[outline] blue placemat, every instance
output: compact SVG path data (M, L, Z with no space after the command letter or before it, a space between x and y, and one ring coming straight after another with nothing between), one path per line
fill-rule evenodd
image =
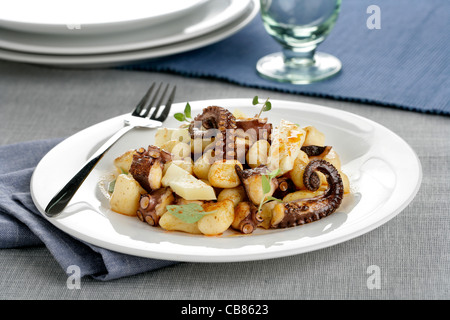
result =
M338 22L329 37L319 46L318 50L332 54L339 58L343 64L343 68L338 76L322 82L306 85L295 85L273 82L260 78L255 71L255 66L258 59L267 54L278 51L280 47L265 31L259 15L246 27L234 35L220 42L192 51L125 67L136 70L145 70L171 72L194 77L212 77L245 86L352 101L371 103L427 113L450 115L450 0L422 0L418 1L404 0L375 0L371 1L355 0L343 0L341 12ZM381 29L369 29L366 23L371 14L366 12L369 5L377 5L380 9Z

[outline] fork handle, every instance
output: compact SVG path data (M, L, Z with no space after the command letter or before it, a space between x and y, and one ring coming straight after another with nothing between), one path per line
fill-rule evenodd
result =
M54 217L62 212L82 184L95 166L116 141L121 137L127 132L134 128L132 126L125 126L116 133L102 145L99 149L73 177L51 200L47 206L45 210L45 214L49 217Z

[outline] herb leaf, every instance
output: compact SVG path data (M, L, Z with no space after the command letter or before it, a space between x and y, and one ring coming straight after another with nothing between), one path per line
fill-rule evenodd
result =
M191 118L191 107L188 101L185 107L184 112L184 113L186 117L187 118Z
M183 205L167 205L166 207L169 213L173 215L179 219L187 223L194 223L196 222L206 215L213 213L215 211L205 212L203 208L200 204L196 203L191 203Z
M281 169L277 169L275 170L274 170L267 175L267 176L270 180L274 178L279 174L280 170Z
M176 113L174 116L175 119L182 122L187 120L186 119L186 118L184 114L182 113Z
M271 102L267 101L266 101L262 109L263 112L271 110L272 104L271 106Z
M109 182L108 187L108 191L111 195L114 191L116 182L116 179L112 180L114 181Z
M264 195L270 192L271 188L270 181L278 175L280 171L280 169L278 169L271 172L267 175L262 175L261 177L262 187L264 194ZM270 201L275 201L282 202L282 200L276 198L271 196L266 196L268 197L263 197L260 203L258 208L258 212L260 212L264 204Z
M188 101L183 112L184 113L175 113L174 116L175 119L181 122L190 121L187 119L191 119L191 107Z
M261 176L262 180L262 187L264 194L269 193L271 189L270 182L267 176L263 175Z
M270 181L277 176L280 171L280 169L278 169L271 172L267 175L263 175L261 176L262 180L262 186L264 194L270 192L271 188Z
M264 103L260 103L259 100L258 96L254 96L253 101L252 99L252 104L255 105L262 104L262 107L258 115L258 117L260 117L261 113L267 111L271 110L272 106L270 101L269 103L269 98L266 99Z

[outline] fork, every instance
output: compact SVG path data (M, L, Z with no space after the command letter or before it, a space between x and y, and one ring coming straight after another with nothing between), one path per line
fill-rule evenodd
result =
M100 160L119 138L129 131L134 128L156 128L162 126L162 122L166 120L169 114L171 106L173 102L176 90L176 86L174 86L166 102L165 106L160 115L157 115L169 88L168 83L165 87L158 101L157 98L163 85L161 82L153 95L155 83L153 83L131 113L126 115L124 121L124 127L115 133L112 137L108 139L73 177L51 200L48 204L45 210L46 217L54 217L62 212L92 170ZM149 117L147 117L152 109L154 109Z

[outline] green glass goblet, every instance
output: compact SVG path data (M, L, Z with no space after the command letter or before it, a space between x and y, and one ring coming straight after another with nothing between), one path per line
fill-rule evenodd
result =
M260 0L261 6L261 15L265 29L282 47L282 51L265 56L258 61L256 67L258 74L262 77L267 79L298 84L307 84L331 77L341 71L342 65L339 59L329 54L316 51L317 46L324 41L335 25L340 11L341 0Z

